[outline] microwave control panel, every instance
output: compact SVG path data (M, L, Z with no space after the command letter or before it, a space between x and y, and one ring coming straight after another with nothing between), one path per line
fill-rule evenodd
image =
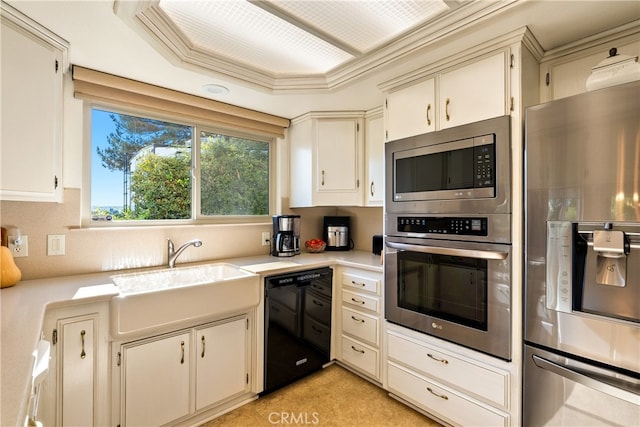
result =
M477 236L488 236L488 231L487 218L477 217L472 218L458 217L425 217L399 216L397 219L397 231L411 233L424 233L447 234Z

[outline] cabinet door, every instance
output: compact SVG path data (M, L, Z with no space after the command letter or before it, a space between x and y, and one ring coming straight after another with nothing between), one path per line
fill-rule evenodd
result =
M124 426L159 426L170 422L188 414L189 410L190 370L190 333L181 334L139 344L129 344L123 347L124 378L122 382L123 388L121 395L123 396Z
M506 65L505 52L502 52L440 75L439 118L439 124L442 129L504 115L507 113Z
M62 127L62 52L35 35L16 25L3 15L1 29L1 81L2 93L1 136L0 200L46 201L61 201L62 195L61 175L62 169L61 131Z
M387 98L386 117L386 140L390 141L433 131L436 129L435 124L435 79L430 79L411 86L388 94Z
M384 199L384 152L384 123L383 116L381 115L367 120L366 137L366 144L365 148L367 163L367 170L366 205L369 206L382 206Z
M247 381L248 363L247 340L247 318L239 319L197 330L196 335L197 352L196 357L196 411L212 404L248 391L249 386Z
M360 121L356 119L318 119L316 125L316 151L317 155L316 182L316 189L317 199L321 205L358 205L362 203L361 193L359 189L361 168L359 161L361 163Z
M62 353L61 362L61 415L59 419L59 424L65 426L89 426L94 425L94 404L93 400L95 375L94 366L95 362L94 319L85 319L83 320L65 320L60 322L59 327L61 334Z

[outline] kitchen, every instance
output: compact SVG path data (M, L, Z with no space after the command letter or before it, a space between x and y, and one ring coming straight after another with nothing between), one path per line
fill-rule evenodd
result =
M566 10L550 12L534 2L504 2L494 4L495 10L487 11L481 22L456 29L451 36L431 35L430 42L413 56L395 55L397 59L381 67L380 74L369 73L350 84L335 84L310 96L300 89L289 94L274 89L266 91L244 86L235 79L218 75L214 80L229 86L234 98L219 100L292 120L291 133L302 131L311 123L345 114L351 119L366 121L368 111L381 115L387 92L397 94L413 82L438 73L454 64L464 63L465 56L478 57L478 48L485 56L500 46L525 45L527 53L518 58L520 73L508 77L511 93L522 93L510 115L522 122L524 106L581 92L592 67L605 58L609 49L615 45L621 54L638 56L638 6L631 1L605 6L607 11L620 11L620 15L605 13L591 2L566 5ZM171 227L87 228L82 226L83 199L86 186L85 166L83 102L75 97L71 72L64 76L64 94L62 167L63 203L2 202L2 225L17 225L29 237L29 256L15 259L25 281L82 274L162 266L165 262L166 238L180 244L198 236L204 243L201 248L185 250L179 262L190 263L269 255L260 241L262 233L272 231L270 220L238 226L223 224ZM210 74L194 71L194 65L177 66L175 56L167 64L166 53L159 54L149 36L112 12L113 2L73 3L63 6L54 2L8 2L13 7L68 41L71 63L135 80L193 93L212 79ZM303 198L310 190L293 188L303 181L294 176L295 170L280 166L277 171L279 185L272 212L301 214L303 221L301 241L319 237L324 216L351 216L355 250L371 252L371 235L383 234L382 198L369 204L348 202L343 206L293 200ZM513 271L522 270L522 219L513 215ZM297 152L291 149L302 140L290 136L277 140L276 153L282 166ZM46 235L65 235L66 253L62 256L46 256ZM513 380L509 399L512 405L511 423L519 424L518 381ZM522 276L513 273L513 301L521 300ZM521 188L514 186L513 213L523 211ZM522 342L521 320L514 319L512 342ZM514 183L523 179L522 166L514 162ZM547 35L557 37L542 49L537 43ZM578 20L585 26L566 23L577 18L579 13L595 14ZM549 87L544 82L545 70L550 71L555 78ZM512 141L522 141L521 130L514 127ZM512 366L520 363L519 351L513 349ZM522 157L521 145L512 151L513 159ZM519 368L508 367L511 377L520 377ZM134 66L143 55L149 68ZM77 25L66 22L57 10L65 6L65 17ZM99 40L90 43L88 31L99 35ZM192 89L182 88L176 81L193 83ZM534 36L518 30L527 24ZM498 108L506 109L504 101Z

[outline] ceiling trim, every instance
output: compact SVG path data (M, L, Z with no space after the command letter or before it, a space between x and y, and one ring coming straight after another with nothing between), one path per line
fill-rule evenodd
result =
M433 20L410 33L400 36L370 53L350 61L324 74L314 75L284 75L274 74L221 57L216 57L189 43L187 38L159 6L159 0L139 0L135 1L118 0L114 1L114 12L135 31L143 37L157 50L176 66L222 75L271 93L298 93L329 92L368 75L381 67L390 65L432 45L443 42L462 31L467 31L470 26L477 26L488 19L514 6L520 0L511 0L483 2L470 1L464 3L449 13ZM318 36L333 44L336 40L326 40L327 35L313 33ZM263 7L265 2L261 1L253 1L256 6ZM273 5L268 5L268 12L273 12ZM314 32L314 28L302 28Z

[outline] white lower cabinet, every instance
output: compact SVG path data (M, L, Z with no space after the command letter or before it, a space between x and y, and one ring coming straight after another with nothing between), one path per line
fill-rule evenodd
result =
M250 356L248 316L240 316L160 336L123 344L121 348L121 426L159 426L175 422L249 392L249 364Z
M243 318L212 326L196 329L196 343L197 347L196 356L196 411L223 400L248 391L249 387L247 379L248 365L246 318Z
M57 425L70 426L89 426L94 425L94 412L95 360L96 356L95 347L95 326L96 321L94 317L82 317L60 320L58 330L60 334L61 353L60 364L61 406L60 417Z
M426 341L421 341L394 330L387 330L387 344L388 356L387 363L388 387L389 391L440 419L453 425L468 426L510 426L509 372L498 367L481 362L480 357L473 359L433 345Z
M123 407L123 425L130 426L159 426L187 415L189 411L190 363L190 331L181 334L158 339L125 345L122 350L123 370L123 387L122 391Z
M339 309L339 359L341 363L361 373L377 382L381 382L381 359L380 346L381 342L382 304L381 290L382 286L382 274L378 272L343 267L338 270L339 283L341 296L341 305Z

